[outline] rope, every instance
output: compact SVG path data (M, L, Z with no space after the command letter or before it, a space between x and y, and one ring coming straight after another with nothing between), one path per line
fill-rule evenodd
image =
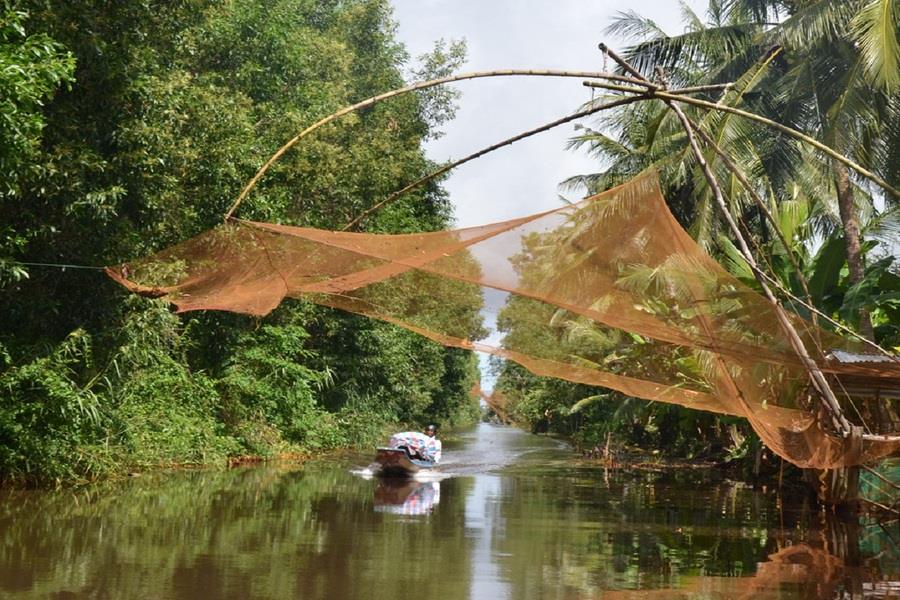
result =
M73 269L97 270L104 271L106 267L91 266L85 265L64 264L60 263L27 262L19 261L9 261L9 264L15 266L33 266L42 267L59 268L63 270L70 268Z

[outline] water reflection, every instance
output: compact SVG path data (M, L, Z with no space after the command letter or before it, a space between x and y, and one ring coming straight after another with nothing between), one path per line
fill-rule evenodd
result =
M407 515L425 515L431 513L440 501L440 481L418 481L406 478L392 478L388 477L379 479L374 491L374 508L376 512L380 512Z
M414 593L443 599L486 598L544 599L607 598L809 598L872 595L898 597L900 564L896 547L878 526L844 531L801 506L782 511L775 497L710 475L610 472L606 476L591 465L572 465L571 454L554 441L486 426L446 444L447 472L460 474L438 482L391 482L365 479L351 473L352 466L368 464L369 453L303 465L159 474L82 489L57 492L0 491L0 597L7 598L399 598ZM859 538L858 557L847 550L846 539Z

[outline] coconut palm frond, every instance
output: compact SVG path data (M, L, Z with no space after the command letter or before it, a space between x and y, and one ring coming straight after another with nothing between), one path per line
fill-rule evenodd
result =
M679 0L680 11L682 20L686 26L686 30L695 32L704 30L707 26L705 24L684 0Z
M620 35L627 38L635 38L644 39L662 37L666 37L667 35L658 24L651 19L642 16L633 10L619 12L611 19L611 23L603 32L612 35Z
M780 43L792 49L808 50L812 41L836 42L844 39L851 23L859 7L859 2L852 0L820 0L802 4L793 14L779 25L769 31L769 35L775 43Z
M632 154L634 150L621 143L617 140L597 131L591 130L568 140L566 144L566 149L586 149L589 154L596 157L604 157L619 158Z
M883 117L878 138L874 144L872 162L886 181L895 187L900 187L900 95L895 94L887 100L882 113ZM890 205L900 205L900 201L888 194L885 198L886 203Z
M881 246L890 254L896 256L900 251L900 206L888 209L868 220L863 227L864 233L868 239L873 239L880 242Z
M627 48L623 53L626 59L637 69L648 77L653 78L655 66L660 66L669 73L673 84L687 84L691 82L710 82L708 75L711 66L717 66L736 56L740 55L753 40L757 27L750 25L727 25L721 27L690 31L677 36L654 37Z
M721 4L722 8L731 20L745 21L750 21L762 24L778 21L780 10L780 2L772 0L722 0Z
M851 21L850 28L852 38L858 46L864 69L869 80L888 92L894 92L900 89L900 19L900 0L870 0Z

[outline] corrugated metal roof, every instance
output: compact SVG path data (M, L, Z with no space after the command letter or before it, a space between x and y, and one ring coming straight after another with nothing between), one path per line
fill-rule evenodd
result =
M854 353L841 350L832 350L828 357L842 363L889 363L896 362L899 358L883 355Z

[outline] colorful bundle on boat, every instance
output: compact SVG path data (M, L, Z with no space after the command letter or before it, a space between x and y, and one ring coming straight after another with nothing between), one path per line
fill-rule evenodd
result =
M433 437L430 437L420 432L409 431L394 434L391 438L389 444L390 448L400 448L404 447L408 449L412 455L418 454L422 458L436 463L440 462L442 449L440 441Z

